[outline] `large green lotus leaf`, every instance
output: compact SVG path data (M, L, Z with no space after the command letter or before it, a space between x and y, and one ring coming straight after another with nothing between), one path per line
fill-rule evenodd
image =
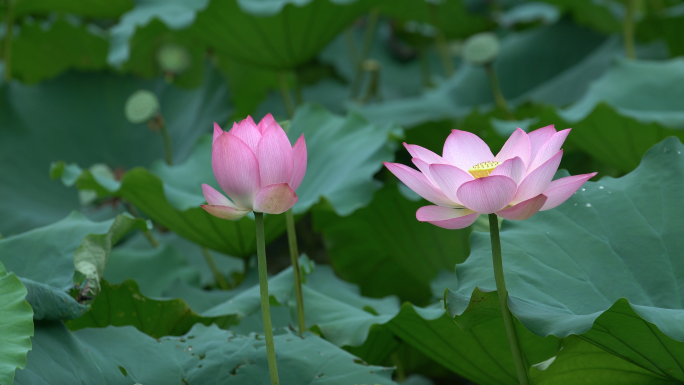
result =
M415 218L416 209L429 204L424 201L417 202L406 199L399 192L396 185L389 184L376 193L371 204L347 217L341 217L326 209L314 210L314 223L316 228L322 231L331 261L337 272L345 279L359 285L364 295L379 297L394 294L405 300L420 304L426 304L431 297L429 284L441 269L452 269L455 264L464 261L469 252L469 229L450 231L425 223L418 222Z
M395 296L378 299L361 296L359 288L338 278L329 266L321 265L309 274L303 287L307 327L337 346L344 347L367 362L377 365L386 364L389 356L399 348L401 341L450 370L482 384L516 384L515 369L501 318L494 317L485 324L463 331L438 304L425 308L417 308L407 302L402 308ZM263 326L257 323L246 325L247 321L261 316L257 281L253 286L227 301L203 312L204 317L224 317L238 313L241 320L240 329L246 332L259 332ZM289 268L269 280L272 310L278 310L273 305L289 306L289 324L296 325L296 304L294 296L292 272ZM541 338L519 327L519 332L529 362L534 363L548 359L557 353L559 341L556 337Z
M106 68L106 56L109 45L104 31L93 25L84 24L74 18L60 17L50 22L40 22L30 19L23 22L21 26L21 32L12 41L12 77L27 83L36 83L55 76L69 69L96 71Z
M255 221L250 217L245 217L235 221L230 221L217 218L209 214L199 206L205 203L200 184L205 183L218 187L211 166L211 137L205 135L199 141L189 158L184 163L173 166L169 166L160 161L156 162L150 171L139 166L124 174L120 181L94 174L89 170L82 170L74 164L66 165L62 161L53 165L51 172L52 178L61 178L66 185L70 186L75 184L79 190L93 190L101 197L115 197L124 199L134 205L156 222L185 238L201 245L236 257L247 258L254 254L256 247ZM285 229L285 215L267 215L265 222L267 243L278 237Z
M132 326L144 333L154 338L172 335L176 336L186 334L196 322L207 325L215 322L223 326L234 323L234 317L230 316L212 319L203 317L192 311L184 301L180 299L155 300L141 294L137 284L130 279L119 285L113 285L103 282L102 290L89 309L83 316L77 319L66 321L67 327L71 330L78 330L86 328L101 328L109 326Z
M574 334L657 375L681 382L684 378L684 332L680 320L684 313L680 299L684 264L677 251L684 246L681 234L684 209L679 203L684 181L684 147L677 138L668 138L650 150L635 171L619 179L604 178L598 182L589 182L566 202L555 209L539 213L527 220L518 222L504 221L501 237L511 312L535 335L564 337ZM458 282L447 294L447 305L452 316L459 317L470 309L478 315L478 306L470 300L475 288L491 293L495 288L488 235L475 232L471 239L472 253L466 262L457 266Z
M332 205L335 211L341 215L348 215L358 208L366 206L371 201L375 183L372 177L382 166L382 161L393 161L395 145L390 140L391 135L401 135L400 129L390 125L373 125L357 114L352 113L346 117L337 116L314 104L305 104L297 110L291 122L288 136L293 144L303 133L307 146L307 172L297 192L299 199L294 208L295 213L303 213L323 198Z
M570 13L577 24L587 26L604 33L611 34L621 32L622 28L622 19L625 13L625 5L619 0L604 0L600 1L590 0L541 0L541 1L555 5L563 12Z
M494 64L503 94L511 106L518 106L530 101L563 106L578 100L586 93L590 84L604 73L612 64L616 55L623 55L623 47L618 37L606 37L566 21L562 20L556 24L509 34L502 39L500 54ZM474 106L492 108L494 102L489 81L483 68L464 63L457 71L456 75L420 96L391 101L382 104L350 107L360 112L372 122L383 122L392 121L406 128L428 121L437 121L447 118L461 118L469 114ZM657 44L639 49L641 57L664 57L664 47Z
M182 364L187 384L267 384L269 380L265 342L262 336L255 334L245 336L222 330L215 326L196 325L189 333L181 338L162 338L162 345L174 350L178 361ZM358 359L349 353L310 333L306 333L303 338L287 332L274 337L279 377L282 384L316 384L337 385L360 384L395 385L391 379L392 369L357 363Z
M35 333L32 350L28 355L26 369L16 371L15 385L66 384L99 384L130 385L135 383L148 384L185 384L182 367L171 348L144 334L132 327L93 329L87 329L71 332L59 321L40 321L35 323Z
M155 247L141 234L136 234L121 245L112 250L105 272L104 277L110 284L119 284L128 279L134 279L138 284L143 295L154 297L162 297L166 291L181 282L194 287L216 286L215 276L208 263L200 246L184 239L171 232L164 233L158 232L153 232L154 236L159 242L159 246ZM237 279L241 278L245 265L243 260L212 252L211 255L216 266L230 284L234 286Z
M26 363L26 356L31 347L31 337L34 333L33 320L33 312L30 305L26 301L27 290L14 273L8 273L0 262L0 318L2 322L0 326L0 356L3 357L0 363L0 383L8 385L12 385L16 368L24 369Z
M81 206L74 191L50 180L47 174L50 163L57 160L65 160L89 166L95 163L105 163L113 169L134 167L139 165L148 166L153 160L164 158L164 148L161 136L147 128L144 124L134 125L127 121L123 112L125 101L135 91L142 88L151 90L159 97L162 113L166 120L176 161L185 160L200 134L211 131L213 121L223 122L230 114L229 94L218 72L211 71L206 74L203 86L191 92L173 88L161 79L144 81L130 77L110 74L80 74L70 73L34 86L27 86L17 82L0 85L0 163L8 166L0 169L0 218L0 232L5 236L16 234L57 221Z
M466 5L467 0L450 0L435 2L428 0L394 0L394 1L382 3L379 7L381 13L402 22L416 22L429 24L442 31L447 38L465 38L478 32L493 29L494 23L486 17L482 15L468 12Z
M85 291L86 286L90 289L83 293L98 292L99 284L111 247L126 234L134 229L147 230L147 223L143 220L121 215L112 220L101 222L92 222L76 211L59 222L18 235L0 240L0 249L1 261L7 270L16 274L28 289L27 301L32 305L35 320L48 319L48 320L78 318L88 308L69 295L75 284L80 284ZM81 282L80 276L85 276L85 282Z
M357 1L351 0L333 0L317 1L305 0L264 2L251 0L209 1L203 0L163 2L156 0L141 1L134 9L122 16L120 23L112 28L112 44L108 59L111 64L120 64L128 60L130 53L129 42L139 29L157 18L170 28L195 37L205 46L244 63L275 69L294 69L310 60L341 31L380 0Z
M607 103L622 115L634 118L640 122L649 123L655 122L668 127L684 129L684 114L678 101L684 98L684 90L678 87L671 87L672 84L680 82L684 79L684 58L675 58L667 61L640 61L623 59L618 61L599 79L593 83L584 97L571 106L560 111L560 116L571 122L575 122L585 119L590 112L601 102Z
M556 357L540 365L536 365L530 369L530 377L534 384L539 385L564 384L573 384L580 383L586 385L658 385L673 384L673 380L657 375L612 354L577 337L567 337L563 343L563 348Z
M46 14L54 12L60 12L77 15L85 17L100 18L116 18L133 7L135 1L131 0L18 0L14 2L14 16L23 16L27 14Z

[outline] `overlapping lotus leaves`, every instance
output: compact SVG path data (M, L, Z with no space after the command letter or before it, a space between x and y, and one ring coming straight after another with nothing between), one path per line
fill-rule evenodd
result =
M79 290L84 290L83 295L88 296L99 291L99 282L112 246L125 235L135 229L146 231L148 226L144 220L121 215L112 220L101 222L92 222L75 211L62 221L15 236L0 240L0 249L1 261L7 270L17 275L28 290L26 299L33 309L35 320L53 320L78 318L89 308L71 296L69 292L76 284L80 285Z
M622 2L610 0L606 1L580 0L543 0L541 1L555 5L563 12L570 13L577 24L590 27L600 32L609 34L620 32L622 27L622 18L624 17L625 7Z
M119 284L129 279L135 280L139 286L140 292L146 296L159 298L165 296L166 291L182 282L196 288L216 286L216 277L207 262L206 257L200 246L184 239L173 233L163 233L154 231L153 234L160 244L155 247L140 233L129 238L126 243L113 249L110 255L104 277L110 284ZM238 280L242 279L246 261L236 258L230 258L221 254L211 253L214 263L231 286L236 286Z
M60 163L53 165L51 175L69 185L75 184L81 190L95 190L100 197L116 196L130 202L156 222L190 240L223 253L244 258L251 256L256 249L256 243L253 220L247 217L234 221L221 220L210 215L198 206L205 202L201 187L201 183L208 183L219 189L211 169L211 137L207 136L200 139L189 158L182 164L168 166L158 160L149 171L140 167L129 171L118 181L81 169L77 166ZM389 136L397 132L393 126L378 127L353 114L345 118L336 116L315 105L305 105L298 110L290 125L289 137L294 142L303 132L309 149L307 173L298 191L299 200L294 209L296 213L303 213L323 197L341 214L347 214L367 204L371 199L374 188L373 175L381 166L382 162L394 158ZM266 232L267 242L273 240L285 230L284 216L266 215Z
M144 81L113 74L67 74L38 85L26 86L16 82L0 86L0 163L10 165L0 169L0 215L3 219L0 225L0 231L5 237L58 221L81 206L74 191L50 180L45 176L50 163L57 160L63 160L87 166L97 163L106 163L111 169L128 168L140 165L148 166L153 160L163 158L164 152L162 140L158 132L153 132L144 125L133 125L126 120L123 111L125 102L129 95L140 88L149 89L158 96L170 135L176 161L184 161L200 134L211 131L213 121L223 122L229 117L230 105L228 92L217 71L211 71L206 74L202 88L186 91L171 87L162 79ZM84 106L85 110L78 114L73 113L73 106ZM112 218L112 210L101 210L104 218Z
M535 385L567 384L580 383L587 385L619 384L624 385L658 385L673 384L672 380L655 374L612 354L577 337L569 337L564 340L563 348L556 357L534 367L530 368L530 377Z
M680 298L684 261L679 254L684 241L680 235L683 225L684 210L679 203L684 181L684 147L677 138L668 138L648 151L637 170L619 179L605 178L597 182L589 182L565 203L554 210L540 213L525 221L504 223L501 235L510 309L525 327L536 335L565 337L574 334L659 376L678 381L684 380L684 331L679 320L684 312ZM465 263L457 266L458 285L446 294L448 311L457 319L468 311L479 312L471 297L475 288L491 294L495 288L491 264L491 252L487 235L474 233L471 245L473 252Z
M275 69L293 69L313 58L331 40L354 20L380 1L332 0L319 1L303 0L261 2L250 0L233 0L220 2L203 0L195 0L188 2L159 3L151 0L147 0L123 16L119 24L112 29L113 41L108 61L112 64L118 65L128 60L130 53L129 42L136 32L136 28L143 27L156 17L170 28L195 37L202 46L207 46L236 60L261 67Z
M31 1L16 1L13 12L16 17L24 16L30 14L44 15L53 12L60 12L94 18L115 18L132 8L134 4L134 0L36 0Z
M307 275L303 290L305 304L307 327L337 346L344 347L372 364L383 365L399 345L397 339L409 345L449 369L481 384L516 384L515 370L501 318L495 318L466 332L460 329L438 304L424 308L419 308L407 303L400 307L396 296L377 299L361 296L356 286L340 280L329 266L317 266L311 275ZM200 314L205 317L223 317L236 314L245 324L247 318L259 314L259 291L255 281L253 286ZM559 340L554 337L541 338L519 327L523 346L528 347L528 361L532 363L543 361L555 355L559 347ZM294 315L295 307L292 270L288 268L269 280L270 303L290 307L290 314ZM256 331L263 326L256 324L244 325L239 327L246 332ZM308 265L307 259L301 259L302 265ZM296 323L291 317L288 324Z
M8 273L0 262L0 318L3 322L0 326L0 356L4 358L0 362L0 382L3 384L12 385L16 368L24 368L26 364L26 356L31 347L30 337L34 335L33 318L33 312L30 305L25 300L27 290L18 278L12 273Z
M162 338L161 343L131 327L110 327L99 329L85 329L71 332L60 322L48 322L42 321L36 324L36 333L26 369L17 371L15 384L20 385L43 383L100 383L128 385L132 383L152 383L200 385L209 382L220 384L262 383L268 380L263 338L255 335L241 336L214 326L197 325L184 336ZM358 364L352 355L311 334L307 334L305 339L286 333L275 337L280 378L285 383L300 384L304 383L340 385L357 384L371 384L394 385L391 379L391 369Z
M607 37L562 20L554 24L507 35L501 42L501 50L494 66L498 76L503 94L511 105L515 106L530 101L561 106L577 101L586 93L589 85L611 67L615 57L623 55L623 47L618 37ZM421 96L386 102L381 104L362 107L353 107L373 122L383 122L392 121L405 127L409 127L429 121L437 121L447 118L461 118L469 114L475 106L482 108L490 108L495 104L484 68L463 64L454 76ZM662 46L656 44L639 49L641 57L666 57ZM549 64L540 69L537 63L542 60Z
M86 329L73 332L69 331L61 321L38 321L35 325L35 335L32 340L33 346L28 355L28 362L25 369L16 371L15 385L28 385L54 383L65 384L75 383L129 385L133 383L150 384L157 383L182 385L184 376L182 365L174 355L173 349L142 333L132 327L93 329Z
M161 345L173 351L184 372L184 377L188 384L205 384L209 382L221 384L268 383L268 369L265 357L265 344L263 337L253 334L247 336L237 335L229 331L220 330L215 326L196 325L188 334L179 338L164 338ZM393 369L360 364L357 358L345 351L310 333L306 333L303 338L287 332L274 337L279 376L282 384L324 384L329 385L368 384L397 385L390 379Z
M382 14L389 16L403 22L416 22L429 24L443 32L445 36L451 39L461 38L465 38L475 33L487 30L493 27L493 23L484 16L479 14L468 12L467 1L459 0L450 0L435 2L420 0L394 0L394 1L382 3L379 7Z
M74 18L61 16L52 21L42 22L32 20L24 21L21 25L20 32L14 39L12 43L12 77L20 80L25 83L34 83L51 78L69 69L74 69L90 71L103 70L106 66L106 56L109 44L106 38L106 32L93 25L88 25ZM17 2L21 4L27 2Z
M416 221L415 216L416 210L428 203L410 201L400 194L396 185L390 184L377 192L371 204L347 217L341 217L330 211L323 209L314 210L314 226L322 231L332 264L341 277L360 286L364 295L379 297L395 294L404 300L409 300L418 304L427 304L431 297L430 283L442 269L452 269L455 264L464 261L469 252L468 238L470 233L469 229L454 231L447 230ZM416 264L417 257L422 263Z
M76 319L64 322L70 330L78 330L86 328L103 328L109 326L133 326L140 331L154 338L160 338L164 336L177 336L185 334L197 323L208 325L212 323L225 327L235 322L235 316L213 318L203 317L192 311L182 299L174 299L158 300L147 297L141 294L137 284L130 279L119 285L113 285L103 282L102 290L85 314Z

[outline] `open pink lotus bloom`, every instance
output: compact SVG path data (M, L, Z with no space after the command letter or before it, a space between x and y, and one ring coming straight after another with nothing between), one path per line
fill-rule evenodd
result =
M257 125L250 116L235 125L229 132L224 132L215 122L212 149L212 166L217 182L231 200L207 184L202 185L204 196L208 204L200 206L211 214L219 218L232 220L240 218L252 211L274 214L279 214L288 210L296 203L298 198L295 192L304 178L307 164L307 151L303 134L292 147L287 135L269 113Z
M454 129L445 142L442 157L420 146L403 143L413 157L412 161L420 171L397 163L384 163L387 168L412 190L435 205L421 207L416 214L417 219L448 229L460 229L471 225L480 215L494 213L509 220L525 220L537 212L555 208L566 200L596 173L571 176L552 181L560 163L563 152L560 148L571 129L558 132L550 125L528 133L519 128L511 135L499 153L495 157L486 143L474 134Z

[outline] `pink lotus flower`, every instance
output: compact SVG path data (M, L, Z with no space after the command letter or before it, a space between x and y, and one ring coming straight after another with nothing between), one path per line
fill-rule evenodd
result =
M537 212L555 208L566 200L596 173L571 176L552 181L560 163L563 152L560 148L571 129L558 132L550 125L528 133L519 128L512 134L498 154L494 156L485 142L470 132L453 130L447 139L441 156L419 146L403 143L413 157L412 161L421 172L401 164L384 162L387 168L412 190L435 205L421 207L416 214L417 219L448 229L460 229L471 225L480 214L495 214L509 220L525 220Z
M307 151L303 134L292 147L287 135L269 113L257 125L250 116L239 123L235 123L229 132L224 132L215 122L212 149L212 166L217 182L231 200L207 184L202 185L204 196L208 204L200 206L211 214L219 218L232 220L240 218L252 211L274 214L279 214L288 210L296 203L298 198L295 192L304 178L307 164Z

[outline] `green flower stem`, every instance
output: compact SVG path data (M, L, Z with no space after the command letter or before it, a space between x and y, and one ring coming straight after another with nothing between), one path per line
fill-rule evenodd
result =
M203 255L214 275L217 283L220 288L224 290L230 290L231 288L218 268L213 259L208 248L204 247L201 247Z
M352 66L354 66L358 63L359 57L358 51L356 46L353 27L349 27L344 33L344 38L345 44Z
M299 256L294 217L292 210L292 208L286 212L286 221L288 240L291 258L291 262L294 274L294 284L296 296L298 324L298 330L300 337L306 329L304 303L301 282L301 273L298 261L298 256Z
M435 42L446 77L449 78L455 73L455 69L449 49L447 40L440 28L439 15L439 9L437 5L432 3L427 4L430 9L431 20L436 30Z
M264 222L264 214L260 213L254 212L256 227L256 235L259 281L260 289L261 305L265 336L267 354L270 377L272 385L279 385L279 381L276 360L273 335L273 331L270 312L267 270L266 252L265 247Z
M294 284L296 296L299 335L301 336L306 329L305 315L300 272L298 260L299 256L294 218L292 208L286 212L286 224L289 247L294 276ZM279 73L279 77L281 81L281 91L286 107L292 105L292 101L290 91L283 73ZM293 108L289 107L288 114L291 119L293 115Z
M502 260L501 244L500 240L498 219L496 214L489 214L490 233L492 248L493 263L496 285L505 326L520 384L523 385L529 385L527 370L520 345L518 340L512 315L507 305L508 294L505 283Z
M623 22L623 41L625 50L625 54L627 58L632 59L636 58L635 48L634 33L634 16L637 6L637 0L627 0L626 13Z
M420 65L422 82L424 88L433 88L432 80L432 76L426 48L419 48L419 61Z
M3 48L4 50L3 55L4 65L5 65L3 78L5 82L11 81L11 75L12 71L11 67L12 51L13 27L14 22L13 15L13 4L14 0L6 0L6 15L5 22L6 30Z
M292 118L294 114L294 103L290 92L289 87L287 82L286 73L280 70L277 75L281 92L287 113L288 117Z
M158 126L163 137L165 149L166 162L169 166L173 164L173 155L170 138L165 122L161 114L157 114L156 118L157 122L156 122Z
M364 33L362 50L355 63L356 67L355 77L351 89L351 99L356 98L361 90L364 70L363 67L363 62L368 58L370 51L374 35L375 35L376 27L379 16L379 9L375 8L369 12L366 24L366 28Z
M506 100L503 95L501 91L497 75L491 63L484 66L491 85L492 91L497 107L502 110L508 120L515 120L515 118L508 108Z

